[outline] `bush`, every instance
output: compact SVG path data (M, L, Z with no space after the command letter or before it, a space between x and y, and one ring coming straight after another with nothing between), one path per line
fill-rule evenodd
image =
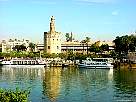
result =
M15 91L11 90L4 89L0 88L0 102L28 102L28 97L30 92L26 90L21 90L17 88L16 89Z

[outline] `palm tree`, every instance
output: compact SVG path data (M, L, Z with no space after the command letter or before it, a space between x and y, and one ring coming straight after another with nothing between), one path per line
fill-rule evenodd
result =
M66 38L67 43L70 39L69 33L66 33L65 38L66 36Z
M90 38L88 37L86 37L85 42L87 46L87 56L88 54L88 42L90 42Z
M83 55L84 53L84 44L86 43L85 40L82 40L81 43L83 46Z

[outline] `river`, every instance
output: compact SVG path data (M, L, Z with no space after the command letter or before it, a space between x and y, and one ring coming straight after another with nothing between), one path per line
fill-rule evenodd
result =
M131 70L125 69L83 69L71 67L72 68L62 68L58 67L46 68L39 67L31 68L24 67L26 68L21 67L17 68L18 67L11 67L1 66L0 69L0 87L6 89L16 89L14 88L18 87L21 89L25 89L30 90L30 94L29 99L32 102L125 102L136 102L136 69Z

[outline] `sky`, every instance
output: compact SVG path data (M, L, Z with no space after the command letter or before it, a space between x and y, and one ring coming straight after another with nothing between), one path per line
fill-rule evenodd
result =
M61 32L63 32L61 36L64 41L65 37L65 33L69 32L73 32L75 39L80 41L86 38L86 37L90 37L92 41L93 40L113 40L118 36L122 36L136 31L136 0L0 0L0 40L15 39L13 38L22 39L27 39L33 42L39 43L43 43L43 39L44 33L45 32L49 31L49 27L50 17L54 15L55 19L56 31Z

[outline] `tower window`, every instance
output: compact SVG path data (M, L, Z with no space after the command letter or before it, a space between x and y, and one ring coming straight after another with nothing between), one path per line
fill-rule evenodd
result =
M50 49L50 46L48 46L48 49Z
M57 46L57 49L59 49L59 46Z
M54 39L53 40L54 42Z

